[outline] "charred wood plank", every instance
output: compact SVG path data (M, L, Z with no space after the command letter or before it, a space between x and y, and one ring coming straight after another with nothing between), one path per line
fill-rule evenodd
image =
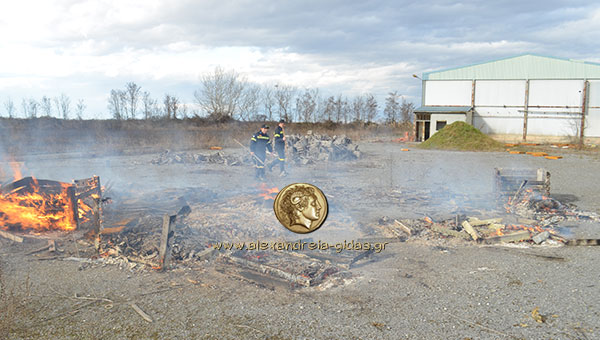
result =
M303 276L294 274L268 265L258 263L235 256L225 255L224 254L224 258L228 261L238 265L244 266L247 268L252 269L264 274L272 275L277 277L282 278L292 283L302 286L306 287L310 287L311 283L311 279Z
M433 225L429 228L433 231L443 234L447 236L451 236L466 239L464 240L469 240L472 238L465 232L461 232L440 226L441 225Z
M531 239L531 235L529 231L525 230L521 231L520 231L513 233L507 234L499 236L490 237L485 239L485 242L490 244L497 243L501 243L518 242L527 240Z

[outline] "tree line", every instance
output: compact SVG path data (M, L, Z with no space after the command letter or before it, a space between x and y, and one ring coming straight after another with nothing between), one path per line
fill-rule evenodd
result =
M197 117L213 121L239 120L244 121L270 121L282 119L291 122L317 122L328 121L340 123L362 122L370 123L382 118L386 123L393 124L411 121L415 107L396 91L388 93L381 114L380 106L373 94L366 93L349 98L341 94L324 96L315 88L300 89L287 84L262 85L250 82L246 77L232 70L226 71L217 66L213 71L201 76L199 88L194 93L194 103L189 104L183 103L175 94L165 93L161 99L154 98L134 82L128 82L123 89L112 89L108 97L107 108L112 118L118 120L141 119L183 119ZM41 101L23 99L22 110L25 117L52 116L53 111L61 118L68 119L73 112L80 120L86 107L82 99L72 108L69 96L62 94L54 98L43 97ZM16 107L9 98L5 103L5 109L9 117L15 117Z
M60 96L54 97L43 96L39 101L34 98L22 98L20 110L10 97L5 100L3 104L6 114L8 118L15 118L20 111L23 118L54 117L58 117L64 119L71 119L71 114L75 114L75 118L82 120L87 106L83 99L79 99L73 106L70 97L63 93Z

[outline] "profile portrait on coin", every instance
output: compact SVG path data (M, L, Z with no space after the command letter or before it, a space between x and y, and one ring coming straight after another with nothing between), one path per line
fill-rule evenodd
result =
M318 201L317 195L314 188L300 185L286 192L282 199L280 207L289 220L289 226L293 228L296 227L304 228L308 231L311 230L313 222L318 220L321 216L322 207Z

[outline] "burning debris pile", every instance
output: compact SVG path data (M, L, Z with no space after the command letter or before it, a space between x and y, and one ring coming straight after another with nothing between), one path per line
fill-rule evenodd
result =
M293 135L287 136L288 157L295 163L304 165L322 161L338 161L353 160L361 157L361 153L358 149L358 145L353 144L351 139L344 135L331 137L327 135L314 134L310 131L305 135L301 136L297 135Z
M0 187L0 229L18 231L43 231L58 230L69 231L77 229L80 223L89 221L91 217L99 215L97 207L100 203L101 193L99 177L81 180L75 180L73 184L55 181L38 179L31 177L26 177Z
M209 154L182 152L173 152L167 149L150 162L153 164L159 165L172 164L199 164L203 163L220 164L231 166L238 166L244 164L251 164L251 156L243 156L227 155L222 152L209 153Z

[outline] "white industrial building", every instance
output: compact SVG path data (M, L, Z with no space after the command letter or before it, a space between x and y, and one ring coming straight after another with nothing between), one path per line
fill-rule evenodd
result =
M456 121L465 121L487 134L503 140L567 140L580 137L600 139L600 64L573 60L528 54L474 65L424 73L422 77L422 106L415 110L416 118L416 136L419 141L425 140L446 125Z

